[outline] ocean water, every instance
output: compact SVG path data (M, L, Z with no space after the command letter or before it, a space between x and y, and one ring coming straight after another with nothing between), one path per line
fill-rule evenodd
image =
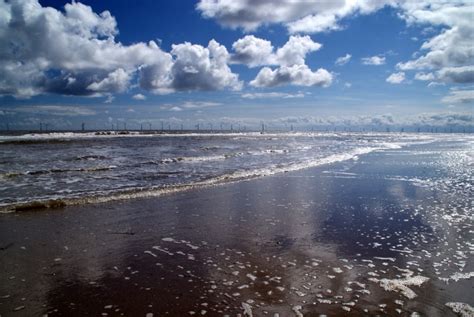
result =
M31 176L28 185L42 195L9 191L11 200L40 201L59 194L49 194L47 187L61 181L56 187L71 189L60 199L75 205L65 209L3 214L0 221L0 314L32 316L81 316L122 314L128 316L162 315L175 316L201 315L306 316L441 316L473 316L472 282L474 277L473 253L474 139L471 135L373 134L296 134L279 134L97 136L90 134L63 134L4 138L2 156L8 150L18 154L8 160L11 167L29 157L30 166L21 173ZM125 199L134 197L159 195L169 189L178 190L195 186L199 188L157 198ZM64 182L69 172L84 180L82 185ZM74 172L43 171L62 163ZM175 177L147 178L143 175L157 174L165 169ZM46 154L36 155L38 150L61 157L64 162L48 160ZM115 199L125 200L107 204L80 204ZM94 168L100 163L118 166L110 169ZM13 210L16 202L5 202ZM100 174L96 181L87 176ZM208 186L225 182L225 186ZM4 172L19 172L12 168ZM7 178L10 184L20 184Z
M0 208L2 212L42 207L47 207L159 195L167 191L176 191L195 186L202 186L290 171L344 160L355 159L361 154L433 141L435 136L420 134L347 133L232 133L148 134L132 133L125 135L113 133L106 135L68 132L64 133L53 133L0 136ZM436 135L436 139L454 137L450 135Z

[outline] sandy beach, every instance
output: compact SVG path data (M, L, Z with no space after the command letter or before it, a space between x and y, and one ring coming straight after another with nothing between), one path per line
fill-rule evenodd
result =
M104 204L88 205L0 215L0 316L225 316L246 316L393 315L456 316L446 303L461 302L474 306L472 294L472 219L469 187L435 183L437 179L462 171L463 166L441 171L437 164L443 153L456 147L452 144L435 143L370 153L348 161L222 185L186 191L156 198L128 200ZM417 181L427 177L433 180L432 185Z
M110 316L153 317L316 317L349 316L474 317L474 0L196 0L192 1L0 0L0 317Z

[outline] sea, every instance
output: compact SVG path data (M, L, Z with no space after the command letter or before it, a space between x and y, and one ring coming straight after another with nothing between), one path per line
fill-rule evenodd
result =
M457 316L473 316L474 242L474 136L469 134L317 132L211 133L104 131L3 135L0 141L0 229L0 314L30 316L192 316Z
M0 212L7 212L109 201L139 197L159 196L165 193L189 189L198 186L209 186L291 171L347 160L355 160L362 154L443 140L466 140L472 146L473 136L446 134L386 133L279 132L215 133L197 133L125 132L109 131L105 132L68 132L30 133L0 136Z

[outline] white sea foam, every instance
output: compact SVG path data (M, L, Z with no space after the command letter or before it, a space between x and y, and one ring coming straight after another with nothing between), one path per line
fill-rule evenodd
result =
M230 132L186 132L182 133L178 131L171 132L165 131L132 131L107 130L96 132L56 132L28 133L20 135L0 135L0 142L43 140L78 139L91 138L135 137L206 137L215 137L251 138L260 139L264 138L299 137L336 137L359 136L382 137L394 137L398 138L398 134L374 133L340 132L336 133L322 132L271 132L263 134L259 132L244 132L240 131ZM420 144L420 142L430 142L434 139L431 135L419 134L404 134L405 137ZM396 142L379 142L380 145L396 149L404 143ZM468 137L467 141L471 140Z
M145 131L111 131L87 132L54 132L32 133L28 133L20 135L0 135L0 142L25 141L32 141L74 139L107 138L122 137L211 137L242 137L257 138L280 137L286 136L289 137L308 136L323 135L320 133L272 133L262 134L258 132L237 132L227 133L205 132L195 132L185 133L161 131L155 131L151 132Z
M100 138L125 137L146 137L153 136L153 134L142 134L138 132L134 131L125 132L123 131L105 131L100 133L94 132L61 132L39 133L31 133L20 135L0 135L0 142L31 141L63 140Z
M158 256L154 253L148 250L144 251L145 254L148 254L154 257L156 257Z
M253 281L257 280L256 279L256 276L252 275L253 274L248 273L246 276Z
M467 272L465 273L457 272L455 273L448 277L450 278L442 279L447 281L451 280L457 282L460 280L465 279L469 279L473 277L474 277L474 272Z
M296 317L302 317L304 316L301 311L302 310L302 306L298 305L296 305L292 307L293 312L295 313Z
M389 261L394 262L396 261L396 259L391 257L374 257L374 259Z
M152 248L159 251L167 254L173 256L171 255L175 255L173 253L158 246L153 246Z
M474 308L468 304L460 302L449 302L445 304L445 305L452 309L455 313L460 315L462 317L473 317L474 315Z
M381 287L388 291L398 291L407 298L412 299L418 295L412 290L407 286L419 286L429 280L429 277L419 276L413 276L411 277L407 277L403 279L387 279L385 278L381 279L371 278L371 280L375 282L379 282Z
M253 317L252 306L250 304L243 302L242 301L241 305L243 309L243 312L244 316Z

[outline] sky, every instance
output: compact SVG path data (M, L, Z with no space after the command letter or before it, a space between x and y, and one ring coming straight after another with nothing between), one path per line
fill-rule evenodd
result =
M173 129L203 127L226 128L239 125L257 129L263 121L268 127L302 129L338 126L359 127L434 127L472 130L474 103L474 4L471 0L336 0L332 1L242 0L155 1L151 0L77 1L0 0L0 129L38 129L40 124L51 129L80 129L84 122L87 129L168 127Z

